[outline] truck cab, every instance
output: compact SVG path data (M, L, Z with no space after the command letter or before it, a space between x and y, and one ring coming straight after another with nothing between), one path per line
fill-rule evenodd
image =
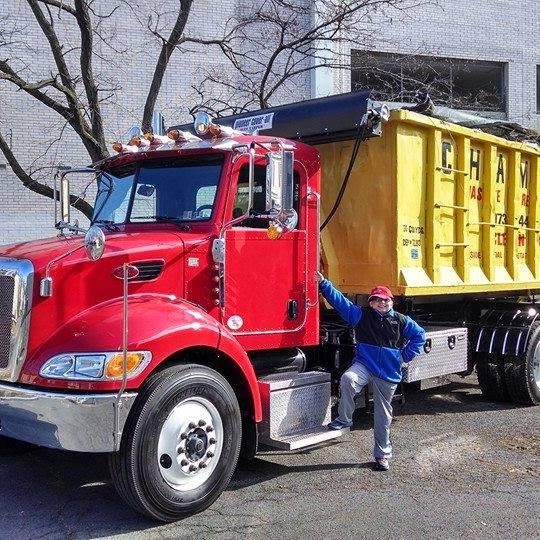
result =
M90 226L84 237L69 216L69 172L62 174L58 226L60 234L54 239L4 246L0 251L0 278L4 342L0 367L0 442L8 450L16 440L63 450L110 453L111 475L122 497L138 511L168 522L204 509L220 494L232 476L240 450L254 453L264 420L269 441L269 384L260 378L275 365L306 363L305 349L319 345L319 308L317 287L320 168L318 152L308 145L279 138L258 136L227 129L199 137L177 131L171 136L152 136L116 146L118 154L91 167L98 186ZM324 439L340 435L324 431L322 421L329 421L329 376L323 378L327 398L319 403L315 420Z

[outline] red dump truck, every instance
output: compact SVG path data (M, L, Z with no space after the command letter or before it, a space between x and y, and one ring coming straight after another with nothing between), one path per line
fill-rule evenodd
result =
M540 285L540 150L533 145L513 142L410 111L375 108L367 93L359 92L304 102L216 121L200 113L192 131L171 128L167 136L150 135L114 145L118 154L79 172L95 175L97 184L91 227L84 231L69 219L69 171L61 173L57 237L0 247L0 447L5 454L25 443L72 451L109 453L112 479L121 496L134 509L159 520L172 521L208 508L228 485L240 453L253 456L260 443L289 450L320 443L343 434L326 428L338 379L350 360L351 337L332 312L320 304L316 276L319 267L343 291L360 303L374 283L384 283L395 292L397 309L411 315L428 329L424 353L406 367L403 388L429 385L454 373L469 373L476 367L481 388L487 397L532 405L540 403L540 319L536 300Z

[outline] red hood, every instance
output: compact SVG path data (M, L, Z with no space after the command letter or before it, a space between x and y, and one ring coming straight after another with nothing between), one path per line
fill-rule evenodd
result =
M33 299L30 326L29 357L52 335L69 320L88 309L122 295L122 281L116 277L116 272L125 262L147 264L162 263L162 270L157 276L146 281L133 282L130 289L133 294L159 294L181 298L186 296L184 285L186 278L185 271L200 272L207 268L210 255L210 235L208 231L180 231L176 226L166 225L161 226L132 228L127 231L105 231L106 243L102 259L92 262L85 253L83 235L51 238L0 247L0 256L30 260L34 267ZM53 281L52 297L41 297L39 283L44 276L47 264L58 259L50 268L50 275ZM200 267L186 267L184 261L187 251L192 258L195 251L201 260ZM79 246L81 248L69 255L59 258Z
M115 232L105 231L106 243L103 259L122 257L124 261L128 255L130 260L139 255L144 258L157 248L161 250L173 249L177 255L183 252L184 244L183 237L192 235L178 231L178 229L165 225L159 229L151 230L131 230L127 232ZM0 256L21 259L28 259L33 263L36 273L40 273L50 261L62 256L79 247L79 250L59 261L60 265L79 263L96 264L89 260L84 249L84 235L69 235L35 240L21 243L0 246Z
M35 268L42 266L54 258L70 251L82 243L84 239L80 234L79 236L55 237L24 242L2 246L0 246L0 256L9 257L19 259L28 259L32 261Z

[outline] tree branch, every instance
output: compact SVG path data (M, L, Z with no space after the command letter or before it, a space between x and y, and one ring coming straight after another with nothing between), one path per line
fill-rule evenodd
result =
M77 15L76 14L75 10L71 6L67 6L64 2L63 0L39 0L41 3L55 7L59 8L58 9L66 12L73 16Z
M59 114L66 119L69 119L71 115L70 109L61 104L46 94L40 91L40 88L47 86L41 82L35 83L30 83L21 78L11 67L6 61L0 59L0 79L7 80L39 101ZM53 78L48 80L50 86L62 91Z
M55 196L54 189L47 185L41 183L34 179L28 174L24 170L13 153L0 131L0 149L5 156L11 168L15 174L21 181L24 186L30 190L40 195L42 195L54 200ZM90 219L94 208L87 202L72 195L71 200L72 205Z
M69 71L62 52L62 47L55 32L52 24L47 21L38 4L38 0L27 0L30 7L49 44L51 52L59 73L62 83L69 91L66 95L71 110L77 109L77 104L75 95L75 91Z
M180 10L174 26L170 34L168 39L164 41L158 58L144 108L142 123L143 132L151 130L152 117L162 81L172 53L179 42L186 25L191 8L193 0L180 0Z
M70 124L80 137L91 157L95 161L107 156L103 141L99 141L93 136L91 128L85 120L82 112L84 108L78 99L72 77L66 64L62 50L62 46L59 41L52 24L45 17L38 4L42 0L27 0L28 3L37 21L49 43L52 56L59 71L59 76L62 82L61 90L64 94L68 103L70 114L67 118Z
M93 137L98 141L106 154L105 141L102 118L98 95L98 90L95 81L92 68L92 58L93 46L92 25L87 8L86 2L82 0L75 0L77 22L80 30L81 38L81 53L80 58L81 74L86 93L91 120Z

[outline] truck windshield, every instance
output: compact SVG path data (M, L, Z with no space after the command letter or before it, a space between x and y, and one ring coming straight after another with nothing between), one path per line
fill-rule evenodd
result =
M169 221L189 222L198 221L207 221L211 218L224 157L222 154L187 158L175 158L133 163L101 172L98 177L98 189L92 222L118 224Z

